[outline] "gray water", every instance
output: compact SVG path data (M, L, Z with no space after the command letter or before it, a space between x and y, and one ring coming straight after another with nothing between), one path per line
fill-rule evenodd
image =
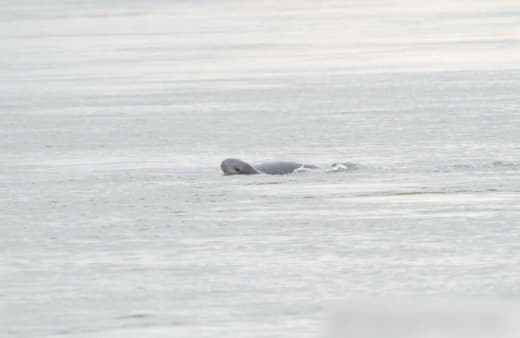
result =
M439 296L451 298L520 298L520 3L516 1L439 1L429 5L410 0L386 1L111 1L0 1L0 162L0 336L19 337L318 337L329 301L347 300L353 296ZM323 169L284 176L222 176L218 164L229 156L252 162L283 159L316 164ZM327 169L333 162L352 162L356 167L336 172Z

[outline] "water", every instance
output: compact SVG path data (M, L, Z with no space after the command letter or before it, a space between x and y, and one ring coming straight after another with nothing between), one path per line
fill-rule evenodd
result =
M520 297L520 67L520 4L516 1L442 1L429 5L408 1L267 1L263 2L91 1L5 1L0 2L0 115L0 179L0 329L10 337L318 337L328 302L356 296L433 296L471 298L514 298ZM269 159L304 161L326 168L335 162L354 162L358 168L337 172L306 172L285 176L221 176L219 162L230 156L253 162Z

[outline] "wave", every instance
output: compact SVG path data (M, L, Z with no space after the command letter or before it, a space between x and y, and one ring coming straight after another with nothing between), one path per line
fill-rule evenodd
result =
M332 164L330 170L327 172L333 172L331 173L340 172L351 171L360 169L360 165L356 163L350 162L343 162L341 163L337 162Z
M515 171L520 170L520 162L498 161L491 161L493 162L488 162L468 164L459 164L461 163L445 165L433 171L435 172L450 172L463 171L486 170L510 170Z

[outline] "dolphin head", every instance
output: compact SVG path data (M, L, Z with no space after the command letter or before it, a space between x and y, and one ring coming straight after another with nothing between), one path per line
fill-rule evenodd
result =
M225 176L226 175L234 175L238 174L247 175L256 174L260 173L257 170L247 163L238 159L225 159L221 164L221 168Z

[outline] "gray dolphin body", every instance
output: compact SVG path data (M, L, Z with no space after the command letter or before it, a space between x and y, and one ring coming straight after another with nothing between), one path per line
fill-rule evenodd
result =
M283 175L292 173L298 169L306 168L307 169L317 169L318 167L313 165L303 164L295 162L287 162L283 161L262 163L254 166L238 159L226 159L221 164L221 169L225 175L238 175L236 174L245 175L263 174L276 175Z

